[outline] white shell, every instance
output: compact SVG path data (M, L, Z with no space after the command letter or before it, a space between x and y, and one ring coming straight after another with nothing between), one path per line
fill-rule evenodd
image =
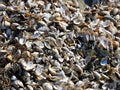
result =
M28 71L32 70L35 66L36 65L32 63L34 62L30 61L26 62L24 59L20 59L19 61L22 65L25 70Z
M33 43L37 45L38 47L42 49L43 47L44 49L44 43L40 41L34 41Z
M93 71L93 73L96 79L99 79L97 80L101 79L102 76L97 72L95 71Z
M46 90L53 90L53 87L51 83L44 83L43 85L43 89Z
M0 10L4 10L6 7L4 4L0 3Z
M25 44L25 39L24 38L20 38L19 41L20 44L23 45Z
M20 87L24 87L23 83L19 80L15 80L13 83L14 87L19 88Z
M11 79L12 80L14 81L18 79L17 78L16 76L12 76Z
M28 41L26 41L25 46L26 44L27 48L31 48L32 44L32 42Z

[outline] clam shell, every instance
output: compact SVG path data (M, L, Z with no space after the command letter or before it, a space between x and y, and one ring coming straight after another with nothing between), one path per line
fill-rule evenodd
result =
M93 73L96 79L100 80L102 78L101 74L97 73L99 72L93 71Z
M13 83L13 84L15 88L24 87L23 83L19 80L15 80Z
M4 4L0 3L0 10L4 10L6 7Z
M53 87L51 83L44 83L43 85L43 89L48 90L53 90Z
M34 90L34 89L31 85L27 85L27 89L30 90Z
M27 47L28 48L30 49L32 46L32 42L28 41L27 40L25 44Z
M19 62L23 67L26 71L29 71L33 69L33 67L34 69L36 65L32 63L34 62L30 61L26 62L24 59L20 59Z
M51 47L48 42L44 42L44 44L46 48L51 49Z
M14 81L18 79L17 78L16 76L12 76L11 79L12 80Z
M33 44L36 44L39 48L43 49L41 48L44 48L44 43L40 41L34 41Z
M24 39L26 38L20 38L19 41L20 44L23 45L24 45L26 40Z
M106 66L108 63L108 58L106 57L107 58L103 58L100 63L102 66Z
M41 75L42 71L42 67L39 65L37 65L35 70L35 74L38 76Z
M10 22L6 21L3 21L2 24L1 28L4 29L5 29L11 25Z

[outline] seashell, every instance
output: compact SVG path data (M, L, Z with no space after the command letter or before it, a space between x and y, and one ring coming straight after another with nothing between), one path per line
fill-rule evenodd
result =
M4 4L0 3L0 10L5 10L6 6Z
M23 51L22 53L22 57L25 58L32 56L31 55L29 51Z
M51 3L49 3L46 5L46 10L48 11L52 9L50 9L51 7Z
M38 63L42 62L42 58L40 57L35 59L36 61L36 63Z
M52 37L48 37L48 40L45 41L51 41L48 43L52 46L56 46L56 40Z
M49 75L48 78L49 80L54 81L58 81L62 79L64 77L58 76L53 76Z
M115 20L120 20L120 15L116 15L114 16Z
M39 52L34 52L30 54L36 58L37 57L39 57Z
M25 90L23 88L19 88L18 90Z
M11 54L7 56L7 59L12 61L13 60L13 56Z
M40 27L36 30L44 32L49 31L49 28L45 26L41 26L43 27Z
M13 54L14 59L19 59L21 56L21 50L19 48L14 54L13 52L14 56Z
M65 90L67 90L69 88L71 90L75 89L74 88L74 83L71 81L70 81L64 85L63 86ZM67 84L69 85L66 85Z
M107 49L109 47L108 44L108 39L101 38L100 43L101 44L103 48Z
M108 58L106 57L107 58L103 58L100 63L102 66L106 66L108 63Z
M83 69L79 66L81 65L76 64L75 66L76 66L75 70L81 73L79 74L82 75L83 75Z
M33 35L32 34L31 39L35 39L40 37L42 35L38 32L40 31L35 31Z
M13 87L9 88L12 90L17 90Z
M79 86L81 88L86 84L82 81L78 81L77 83L76 81L76 86Z
M99 72L93 71L93 74L97 80L100 80L102 78L101 74L97 73Z
M45 2L43 1L37 1L37 4L44 6L45 4Z
M25 71L23 73L22 79L25 83L26 84L31 84L31 83L30 79L31 75L29 72Z
M118 8L114 8L111 12L111 14L116 15L119 11L119 9Z
M54 85L53 84L53 89L58 90L63 90L63 87L62 86Z
M58 62L62 62L61 63L65 60L62 58L57 59L60 61Z
M35 44L40 48L42 48L40 49L44 48L44 46L43 42L39 41L34 41L33 44Z
M50 71L51 75L55 75L54 76L57 74L56 70L58 69L56 68L52 68L49 66L48 70Z
M1 28L3 29L7 29L5 28L10 26L10 22L6 21L3 21L2 24Z
M61 38L57 38L56 43L58 47L62 47L63 43L64 43L62 39Z
M119 47L119 42L115 41L112 41L114 51L115 50Z
M46 90L53 90L53 87L51 83L44 83L43 85L43 89Z
M14 81L18 79L17 78L16 76L12 76L11 79L12 80Z
M104 74L102 73L101 75L104 80L109 80L110 78Z
M8 27L12 24L8 21L5 21L3 22L6 27Z
M34 90L34 89L31 85L27 85L27 89L30 90Z
M109 31L113 34L115 34L117 31L117 29L111 22L109 28L108 26L108 31ZM112 29L111 30L111 28L112 28Z
M7 52L7 50L1 50L0 48L0 54L1 56L6 54Z
M7 36L10 37L12 36L12 32L11 29L7 29L6 32Z
M3 16L0 16L0 22L2 22L3 18Z
M7 65L6 63L5 69L7 70L13 66L11 65L13 64L9 63Z
M40 76L42 72L42 69L40 65L37 65L35 69L35 74L37 77L41 77Z
M117 24L116 20L109 15L105 15L104 18L108 20L109 20L115 24L113 25L117 25Z
M68 9L73 12L77 11L76 8L67 4Z
M120 59L120 48L118 48L115 52L116 58Z
M11 26L13 28L17 27L18 26L20 25L17 23L12 23Z
M19 62L23 67L26 71L28 71L32 70L35 66L36 65L32 63L34 62L30 61L26 62L24 59L20 59Z
M118 72L115 73L116 77L120 79L120 73Z
M24 39L26 38L20 38L19 41L20 44L23 45L24 45L26 40Z
M65 20L61 17L56 17L55 19L58 21L62 21Z
M87 56L85 59L85 63L88 64L91 60L92 57L91 56Z
M16 8L13 6L8 6L5 8L9 11L15 11Z
M26 41L25 46L26 44L27 48L31 49L32 45L32 42L28 41Z
M23 83L19 80L15 80L13 83L13 86L16 88L24 87Z
M107 89L107 85L106 82L103 86L102 84L102 89L105 90Z
M44 44L47 49L51 49L51 47L48 42L44 42Z
M26 5L30 8L37 6L38 5L31 0L30 0L26 2Z

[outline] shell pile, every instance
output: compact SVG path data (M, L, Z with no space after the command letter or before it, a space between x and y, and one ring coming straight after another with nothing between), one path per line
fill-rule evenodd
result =
M90 7L86 7L85 10L80 10L80 6L77 0L24 0L0 0L0 62L0 90L120 90L120 0L103 0L103 3L95 4Z

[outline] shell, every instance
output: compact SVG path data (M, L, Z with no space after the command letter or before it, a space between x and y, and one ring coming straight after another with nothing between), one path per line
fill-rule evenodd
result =
M36 77L40 79L41 77L42 71L42 67L39 65L37 65L35 69L35 73Z
M34 88L32 87L33 86L27 85L27 89L32 90L34 90Z
M14 81L18 79L17 78L16 76L12 76L11 79L12 80Z
M32 43L38 46L38 47L42 49L43 47L44 49L44 45L43 42L39 41L35 41Z
M25 44L25 39L24 38L20 38L19 41L20 44L23 45Z
M33 69L36 65L32 63L34 62L30 61L26 62L24 59L20 59L19 61L20 63L26 71L29 71Z
M107 58L103 58L100 63L102 66L106 66L108 63L108 58L106 57Z
M48 83L44 83L43 85L43 89L48 90L53 90L52 84Z
M0 3L0 10L4 10L6 7L4 4Z
M18 89L20 87L24 87L23 83L19 80L15 80L13 83L14 87Z
M96 79L98 79L98 80L102 78L101 74L97 73L99 72L93 71L93 73Z
M1 28L4 29L5 29L11 25L10 22L6 21L3 21L2 24Z

